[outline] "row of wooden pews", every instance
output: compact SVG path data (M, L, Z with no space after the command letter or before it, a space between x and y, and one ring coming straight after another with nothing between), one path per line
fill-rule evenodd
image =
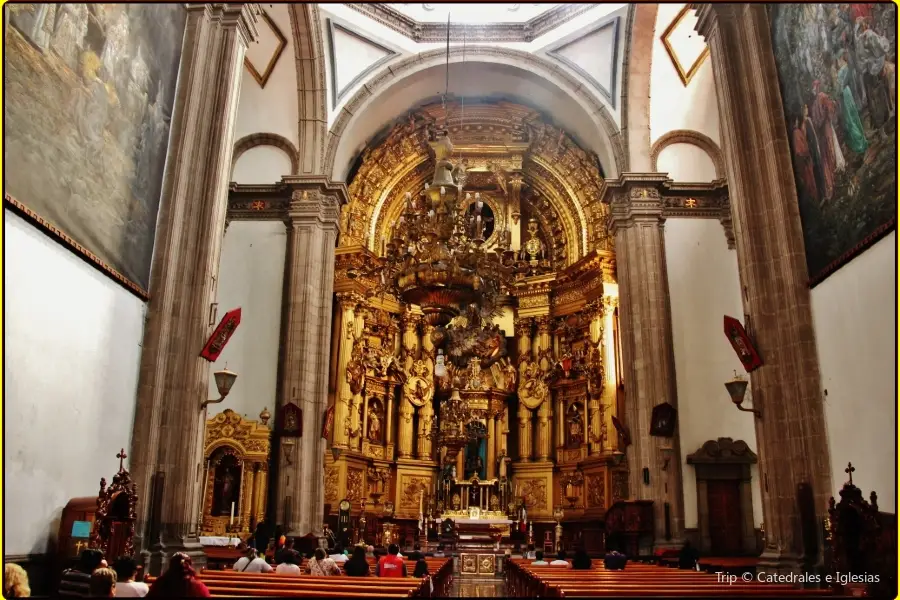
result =
M452 584L452 560L447 558L426 558L434 591L426 578L394 578L331 576L327 577L306 575L295 576L215 570L201 570L197 576L209 589L212 597L309 597L332 598L424 598L447 595ZM415 561L406 560L406 564L409 574L413 572ZM375 570L375 559L368 559L372 575ZM145 581L151 585L154 578L148 577Z
M594 561L594 567L589 570L574 570L559 566L532 566L528 560L514 559L507 562L506 576L509 595L515 597L596 598L601 597L696 597L700 596L719 597L733 596L762 598L806 596L833 596L834 592L829 589L800 589L788 584L760 583L753 578L747 583L738 577L730 583L711 573L673 569L658 565L641 563L629 563L624 571L607 571L599 560Z

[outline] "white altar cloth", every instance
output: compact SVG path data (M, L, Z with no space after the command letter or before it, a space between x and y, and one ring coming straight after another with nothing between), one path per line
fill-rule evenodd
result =
M494 518L489 518L475 519L459 517L449 517L457 524L476 524L499 525L511 524L513 521L508 519Z
M227 546L237 547L240 543L240 538L231 537L215 536L206 537L202 536L199 539L200 544L204 546L218 546L222 547Z

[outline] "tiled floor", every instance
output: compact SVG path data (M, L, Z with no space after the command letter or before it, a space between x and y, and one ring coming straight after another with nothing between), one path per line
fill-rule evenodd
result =
M451 597L477 598L482 598L505 597L506 593L505 581L500 577L492 578L467 578L456 576L452 588L451 593Z

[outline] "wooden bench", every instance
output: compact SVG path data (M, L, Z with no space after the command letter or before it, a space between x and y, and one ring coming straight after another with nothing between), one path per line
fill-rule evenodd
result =
M622 571L607 571L598 560L590 570L574 570L561 566L534 566L527 560L513 559L507 563L508 594L518 597L624 597L653 596L662 597L695 596L725 597L730 596L751 597L835 596L832 589L801 589L788 585L738 581L730 584L711 573L672 569L654 564L631 563Z

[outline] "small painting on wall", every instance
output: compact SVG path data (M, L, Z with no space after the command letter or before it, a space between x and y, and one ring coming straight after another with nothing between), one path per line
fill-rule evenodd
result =
M146 295L177 79L187 12L182 4L29 4L10 4L4 7L8 26L5 32L5 189L7 202L136 292Z
M770 4L771 34L791 150L811 284L818 283L893 228L897 209L896 174L896 5L892 4Z

